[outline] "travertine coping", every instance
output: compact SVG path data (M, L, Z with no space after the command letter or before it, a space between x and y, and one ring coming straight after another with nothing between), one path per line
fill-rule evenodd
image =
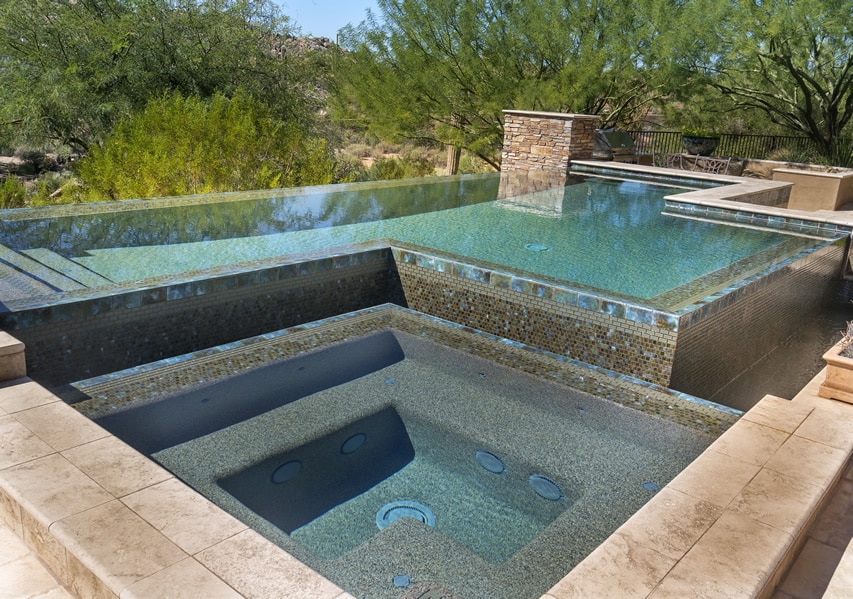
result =
M0 517L47 565L59 580L80 598L123 599L187 596L208 598L279 597L322 599L349 599L353 597L205 499L161 467L116 438L30 379L22 378L0 388Z
M816 387L825 375L823 371L792 401L767 395L619 529L547 593L547 599L608 596L653 598L710 597L769 597L792 562L815 517L841 477L853 451L853 405L817 398ZM853 564L842 565L845 571Z
M204 597L264 597L275 596L349 599L353 597L278 548L35 383L24 377L0 388L0 516L75 594L81 597L120 597L124 599L169 596L169 588ZM853 406L816 397L822 373L792 402L768 395L584 561L542 597L548 599L595 596L644 597L724 596L765 597L772 591L796 552L799 540L840 475L853 449Z
M0 331L0 382L14 379L26 376L26 371L25 348L24 344L4 331Z
M539 111L517 110L507 109L502 111L505 114L523 116L533 118L539 118L565 120L583 120L595 122L600 121L601 116L576 113L569 113L551 112Z

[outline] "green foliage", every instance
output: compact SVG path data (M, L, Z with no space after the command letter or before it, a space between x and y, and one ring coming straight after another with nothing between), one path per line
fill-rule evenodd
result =
M8 175L0 188L0 208L4 209L11 208L24 207L27 194L25 187L21 181L13 175Z
M435 166L428 160L420 158L412 158L406 157L402 158L390 157L378 159L371 167L368 171L368 180L385 180L423 177L435 174Z
M733 109L741 113L758 113L769 125L781 128L789 134L805 135L815 143L824 159L839 165L851 164L850 142L853 105L853 0L789 0L778 2L755 2L743 0L723 3L707 0L686 3L685 23L705 23L704 28L694 27L693 47L702 49L685 56L684 64L700 86L710 86L722 94ZM704 87L699 87L697 93L704 93Z
M284 60L280 55L288 30L286 21L271 0L2 0L0 8L0 136L24 138L39 146L45 140L83 151L101 140L118 120L144 108L149 99L174 91L207 99L218 93L230 97L240 88L262 98L290 122L308 121L312 111L300 59L293 55Z
M492 171L492 168L482 160L476 156L464 152L461 157L458 172L460 174L473 174Z
M368 171L364 166L360 158L354 155L340 152L336 157L335 171L333 179L333 183L350 183L364 181L368 180Z
M239 93L231 99L216 94L209 102L175 93L151 101L140 114L122 120L101 147L93 148L89 156L80 161L78 171L88 200L111 200L331 183L335 167L334 156L323 139L307 137L300 128L291 126L278 119L269 107L247 95Z
M497 168L503 140L503 109L549 110L603 114L605 126L627 126L639 120L664 79L658 39L661 28L672 22L677 2L662 0L644 0L627 9L624 1L608 0L592 3L567 3L561 0L545 0L521 3L511 0L377 0L382 19L370 19L357 28L344 29L342 42L351 52L340 57L334 74L335 115L346 122L360 121L373 133L383 139L426 139L467 150Z

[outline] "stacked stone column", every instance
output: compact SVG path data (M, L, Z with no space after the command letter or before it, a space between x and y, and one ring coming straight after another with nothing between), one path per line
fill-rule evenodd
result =
M517 196L526 186L525 181L530 180L529 193L544 187L557 187L565 185L571 160L588 159L592 158L595 130L599 122L599 116L558 113L505 110L504 141L501 167L503 190ZM502 192L501 197L508 197Z

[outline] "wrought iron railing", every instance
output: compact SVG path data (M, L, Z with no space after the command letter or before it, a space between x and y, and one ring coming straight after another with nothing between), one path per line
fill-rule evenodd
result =
M786 149L796 153L803 153L814 149L814 143L806 137L781 135L726 134L722 134L719 145L715 151L715 155L737 157L741 158L764 159L777 150ZM683 151L681 140L682 134L677 131L663 131L629 130L627 132L634 141L637 153L646 154L655 154L678 153Z

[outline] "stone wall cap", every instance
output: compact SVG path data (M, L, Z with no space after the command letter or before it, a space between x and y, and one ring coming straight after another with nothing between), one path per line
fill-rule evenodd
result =
M503 110L504 114L520 115L533 117L570 119L577 120L581 119L590 120L600 120L600 116L596 115L589 115L568 113L550 112L531 111L519 110Z
M24 351L25 347L23 343L10 335L4 331L0 331L0 356L5 356L10 355Z

